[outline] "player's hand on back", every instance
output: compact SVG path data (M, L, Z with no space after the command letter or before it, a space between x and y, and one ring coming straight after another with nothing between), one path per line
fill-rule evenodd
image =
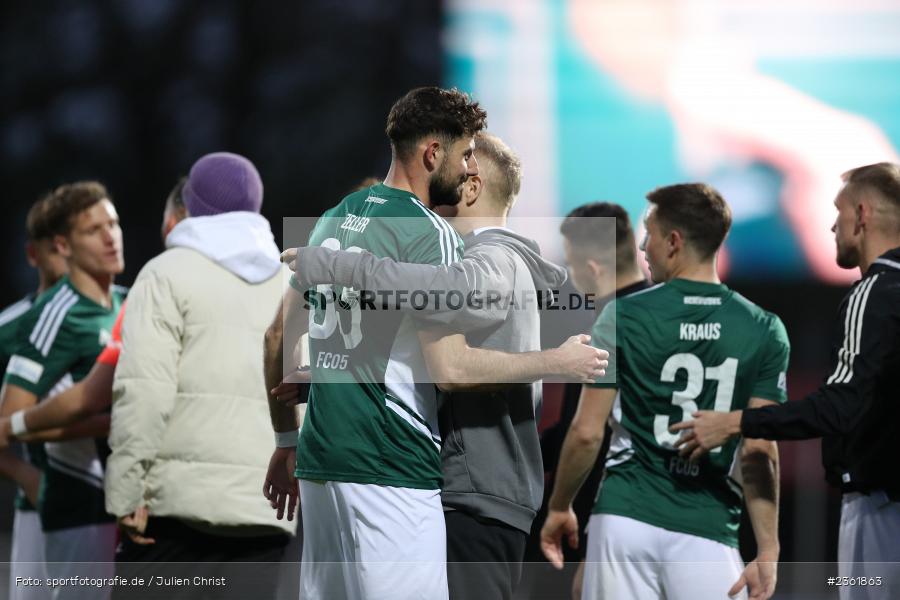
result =
M777 557L760 554L757 558L746 566L739 579L728 592L729 596L733 597L746 587L748 592L748 600L768 600L774 594L777 578Z
M562 549L562 537L566 536L570 547L578 548L578 520L573 510L570 508L564 511L550 509L540 534L540 544L542 552L549 562L557 569L563 569L564 557Z
M590 335L580 334L569 338L556 349L559 357L560 373L566 377L571 378L582 383L593 383L596 379L605 375L605 370L608 364L609 353L605 350L599 349L590 345Z
M679 449L681 456L689 456L690 460L696 461L704 454L715 448L722 446L732 437L740 434L741 411L725 412L703 410L692 413L693 420L685 421L672 425L669 429L672 433L682 432L681 437L675 442L674 446Z

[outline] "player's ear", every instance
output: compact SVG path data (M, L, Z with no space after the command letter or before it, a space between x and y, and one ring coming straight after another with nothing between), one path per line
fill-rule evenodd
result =
M53 239L53 244L56 251L66 259L71 258L71 247L68 240L66 236L60 235L55 235Z
M682 250L684 246L684 238L679 230L673 229L667 234L666 238L669 256L673 255L678 251Z
M477 201L481 194L483 189L483 182L480 176L476 175L467 178L466 182L463 185L462 201L465 202L466 206L472 206Z
M424 165L428 172L432 172L438 168L441 160L444 149L440 141L436 138L432 138L427 140L422 158Z
M591 275L594 280L599 279L605 275L607 268L600 262L596 260L590 258L586 260L586 264Z
M875 206L872 206L871 201L859 199L856 203L855 207L856 219L854 230L854 234L859 234L864 227L871 224Z

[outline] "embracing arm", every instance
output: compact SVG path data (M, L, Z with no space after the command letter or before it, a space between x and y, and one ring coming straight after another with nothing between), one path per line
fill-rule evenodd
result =
M589 345L590 336L584 335L571 336L561 347L537 352L511 353L469 346L463 334L451 333L439 328L419 329L419 338L432 379L442 391L462 391L483 390L516 383L527 383L551 376L571 377L583 382L592 382L595 378L603 375L608 353Z
M95 414L69 423L65 425L28 433L17 437L20 442L51 442L85 438L106 437L109 432L111 418L109 414Z
M112 388L115 369L113 365L97 362L84 379L60 394L28 410L25 415L25 421L29 431L43 430L67 425L108 408L112 401Z
M57 395L26 410L23 416L28 433L17 437L22 441L51 441L84 437L94 437L106 435L108 431L109 419L108 415L91 416L107 408L111 403L113 377L115 370L115 366L98 362L84 379ZM9 423L4 418L2 426L4 433L9 433Z
M464 260L448 265L401 263L389 258L380 258L368 252L355 252L335 250L321 246L307 246L286 251L283 258L295 273L295 278L301 288L310 288L320 284L339 284L357 289L374 290L420 289L459 290L465 294L477 288L479 281L484 281L486 276L490 278L489 267L476 260Z
M20 410L26 410L36 405L38 401L37 395L15 384L7 383L3 384L0 394L0 416L4 417L8 417Z
M292 269L296 268L295 278L300 289L307 289L319 284L336 284L364 291L363 302L370 301L375 308L386 302L389 310L415 311L419 319L435 324L453 324L458 329L480 328L501 322L506 319L511 304L506 297L511 287L510 274L515 272L506 251L496 246L482 245L467 253L465 258L450 265L437 265L399 262L390 258L379 258L368 252L339 251L319 246L303 247L286 251L283 257ZM474 302L463 302L454 309L447 305L458 300L448 296L459 291L460 298L465 299L473 295ZM411 296L412 292L425 293L421 301L413 302ZM400 292L407 295L397 304Z

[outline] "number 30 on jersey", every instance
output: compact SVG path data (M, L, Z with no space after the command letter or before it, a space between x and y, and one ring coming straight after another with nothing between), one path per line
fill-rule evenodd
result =
M335 305L336 299L333 284L321 284L316 287L317 292L324 300L324 315L321 324L315 321L316 313L311 311L309 317L309 337L315 339L329 339L339 328L346 349L350 350L358 346L362 339L361 324L361 310L357 301L350 304L350 322L349 331L345 331L344 326L336 311ZM342 250L340 241L335 238L327 238L320 246L334 250ZM341 298L352 296L355 291L351 288L345 288ZM349 252L362 252L363 248L352 246L345 249Z

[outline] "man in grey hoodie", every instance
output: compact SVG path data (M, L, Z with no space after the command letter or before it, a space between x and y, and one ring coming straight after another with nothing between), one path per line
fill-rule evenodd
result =
M443 393L439 417L442 440L443 502L447 524L448 578L451 598L511 598L519 580L527 536L542 499L543 471L537 425L541 401L541 382L517 384L489 389L468 384L453 355L428 363L430 373ZM420 311L419 317L465 333L468 345L509 352L540 351L540 301L565 282L566 270L543 259L537 243L506 228L507 216L520 189L521 166L517 157L499 138L480 133L475 140L480 173L465 182L453 225L465 239L465 260L446 267L398 263L369 254L334 252L320 246L297 249L295 278L303 289L321 283L336 283L362 290L441 290L480 291L482 300L457 311L440 311L436 305ZM492 294L515 302L485 302Z

